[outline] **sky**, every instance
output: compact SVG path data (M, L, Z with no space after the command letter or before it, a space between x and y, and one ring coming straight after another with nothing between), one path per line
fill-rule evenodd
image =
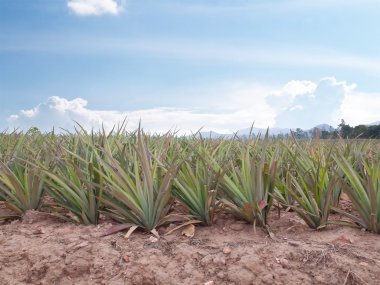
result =
M45 132L55 128L73 129L76 121L88 129L104 126L107 130L126 119L128 128L133 129L141 122L145 129L154 132L165 132L171 129L188 132L200 129L228 133L249 127L254 122L255 127L311 128L324 122L335 127L343 120L352 126L380 121L380 1L374 0L251 0L159 0L0 0L0 130L17 128L23 130L36 126Z

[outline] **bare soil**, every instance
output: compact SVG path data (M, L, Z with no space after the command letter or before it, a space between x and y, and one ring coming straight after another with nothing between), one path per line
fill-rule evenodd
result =
M254 232L252 226L238 221L226 214L220 214L212 227L196 227L194 236L190 238L180 234L181 230L156 240L151 234L137 231L126 240L125 232L101 237L112 225L109 221L103 221L99 226L85 226L62 222L44 213L28 212L22 220L4 223L0 227L0 284L210 284L380 284L380 236L354 228L337 226L332 225L323 230L318 231L310 229L292 212L282 213L279 220L275 211L271 215L271 226L276 238L270 238L266 231L259 228ZM161 228L159 233L164 233L169 228Z

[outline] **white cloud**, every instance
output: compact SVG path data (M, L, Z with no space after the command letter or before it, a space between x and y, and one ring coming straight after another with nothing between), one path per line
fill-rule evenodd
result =
M116 15L120 13L123 9L123 5L115 0L69 0L67 3L68 8L72 10L75 13L82 16L93 15L111 14Z
M350 84L345 81L339 81L332 77L325 77L318 82L304 81L292 81L286 84L280 91L266 97L267 103L276 110L276 126L283 127L292 127L309 128L322 123L326 123L337 126L342 118L352 125L356 125L360 123L370 123L379 119L380 98L378 94L365 93L356 91L356 84Z
M296 106L291 106L293 107L289 108L289 111L299 110L303 110L305 108L301 105L294 105Z
M230 132L244 126L249 125L255 120L254 116L255 106L244 109L235 109L224 112L220 110L204 112L205 110L193 108L156 108L122 112L116 111L92 110L87 107L87 101L81 98L70 100L60 97L54 96L49 98L46 103L42 103L30 110L22 110L8 118L8 122L11 127L26 129L36 126L45 131L51 130L53 126L62 128L72 130L76 121L88 130L92 128L99 129L103 126L109 131L112 127L127 118L129 128L134 129L138 126L140 119L144 128L152 132L165 132L171 129L178 129L183 133L185 132L196 131L203 126L208 130L214 130L220 132ZM258 126L266 127L267 122L273 124L272 116L268 116L268 113L258 116Z
M135 129L141 120L143 128L151 132L165 132L171 129L177 129L184 133L194 132L203 126L205 131L210 130L222 133L227 133L248 127L254 122L256 127L293 127L310 128L318 124L327 123L337 127L342 117L351 125L363 123L369 123L380 120L380 94L357 92L355 84L349 84L344 81L337 81L334 77L324 78L317 82L293 80L287 83L281 88L273 88L256 84L231 84L224 86L225 92L219 94L218 98L210 98L202 102L202 108L191 107L185 108L167 108L163 107L130 111L96 110L88 108L86 99L78 98L70 100L55 96L29 110L22 110L8 117L8 126L25 129L36 126L45 131L51 130L53 126L72 130L76 121L87 129L105 127L108 131L115 125L127 118L129 129Z
M303 95L309 93L313 93L317 87L317 84L311 81L301 80L303 81L296 80L292 80L287 83L286 83L282 89L282 93L288 94L292 96L292 98L294 98L299 95Z
M372 123L380 120L380 93L370 93L356 92L355 93L353 89L350 93L347 93L339 112L340 117L345 119L346 123L350 124L351 126L355 126L355 125Z

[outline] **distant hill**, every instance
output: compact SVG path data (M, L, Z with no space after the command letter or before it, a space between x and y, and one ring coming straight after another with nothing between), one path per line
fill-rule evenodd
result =
M229 136L229 134L221 134L213 131L209 131L207 132L200 132L201 136L204 138L210 138L214 139L221 138Z
M253 127L255 128L248 128L242 129L237 131L236 134L232 133L222 134L212 131L205 132L201 132L202 137L205 138L214 138L212 139L224 137L225 138L231 138L235 136L236 135L239 137L248 137L251 131L253 133L252 134L256 136L260 134L264 135L266 133L267 129L263 128L257 128ZM296 130L296 128L269 128L269 134L270 136L274 136L290 134L291 132ZM330 125L326 124L320 124L310 129L304 130L302 131L306 132L310 132L315 129L318 129L322 131L327 131L331 132L335 129Z
M269 135L274 135L276 136L282 134L288 134L290 133L290 129L288 128L270 128L269 131ZM260 128L252 128L252 134L256 135L261 134L265 134L267 130L268 129ZM251 128L248 128L240 130L237 133L238 136L249 136L250 132L251 132Z
M326 131L330 132L334 130L334 127L330 126L332 125L326 124L322 124L318 125L311 129L309 130L318 129L322 131Z
M269 128L269 136L277 136L281 135L285 136L291 133L291 131L295 132L299 138L309 138L315 136L315 130L319 128L321 136L329 137L322 133L325 132L332 133L337 129L332 126L328 124L320 124L310 129L303 130L298 128ZM353 127L346 125L346 129L344 131L344 137L359 137L366 138L380 138L380 134L378 133L377 126L380 126L380 121L378 121L365 125L361 125ZM221 138L232 138L235 136L242 138L247 138L252 131L252 135L256 136L260 134L265 136L267 129L263 128L246 128L237 131L236 133L227 133L223 134L212 131L205 132L201 132L202 138L214 138L212 139ZM362 128L366 126L368 129L366 130Z

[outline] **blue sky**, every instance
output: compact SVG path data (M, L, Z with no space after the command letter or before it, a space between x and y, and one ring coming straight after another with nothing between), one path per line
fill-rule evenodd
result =
M221 1L127 0L1 0L0 8L0 128L37 126L44 130L50 130L52 126L70 128L75 120L88 127L111 126L126 117L132 129L141 118L144 127L153 131L163 131L173 127L187 131L200 129L228 132L248 127L254 120L257 127L297 127L308 128L321 123L338 124L342 118L352 125L380 121L380 0L327 0L313 1L303 0Z

